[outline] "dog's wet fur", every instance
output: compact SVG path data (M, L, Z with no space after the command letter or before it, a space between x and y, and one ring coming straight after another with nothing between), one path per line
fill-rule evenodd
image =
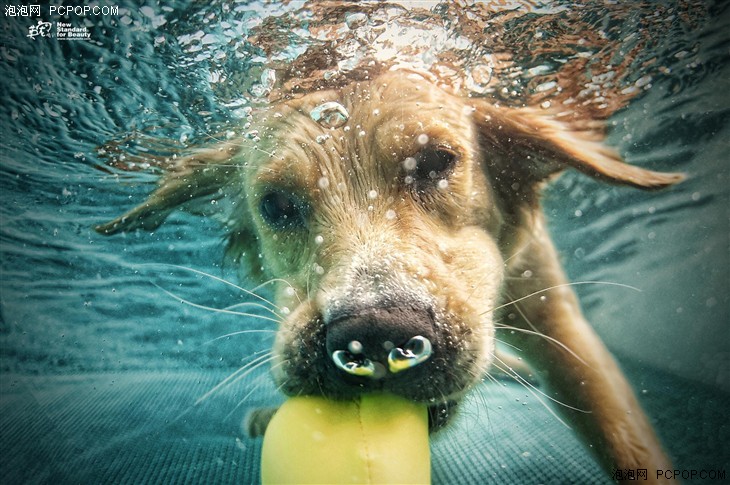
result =
M495 330L510 327L498 337L519 349L550 397L563 404L555 407L608 469L664 469L670 465L618 366L586 321L561 268L541 215L539 196L543 183L569 166L604 181L646 189L658 189L681 181L682 175L652 172L626 164L591 131L575 131L545 111L494 106L487 100L462 97L443 90L431 80L415 71L397 70L331 91L318 91L278 103L256 117L257 139L222 144L178 159L146 202L97 230L106 234L157 227L171 210L193 199L228 193L236 203L228 222L231 232L229 250L241 265L262 277L282 280L276 303L291 310L281 323L275 340L273 376L287 395L314 394L343 399L374 391L385 391L430 405L432 429L443 427L460 399L496 365L509 372L495 357ZM434 349L428 361L396 374L386 370L376 377L352 375L333 364L332 352L360 341L369 360L385 363L389 346L400 345L417 335L428 338ZM321 125L309 115L314 108L332 100L350 112L348 122L336 128ZM263 421L252 428L261 432L271 413L262 411ZM541 297L527 297L550 287Z

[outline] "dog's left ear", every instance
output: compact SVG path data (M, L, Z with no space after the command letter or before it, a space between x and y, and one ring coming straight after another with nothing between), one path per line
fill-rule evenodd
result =
M232 161L241 150L240 145L229 143L198 150L190 155L173 160L160 180L159 186L148 198L145 202L113 220L95 227L96 232L106 235L110 235L137 229L153 230L160 226L171 212L177 208L204 197L213 195L237 180L238 165Z
M531 108L511 108L497 107L486 102L480 102L475 105L474 117L478 126L487 164L501 173L494 174L513 178L518 182L537 183L566 168L571 167L599 180L651 190L660 189L679 182L686 177L680 173L661 173L644 169L624 163L618 153L603 144L601 130L589 125L582 129L576 129L548 114Z

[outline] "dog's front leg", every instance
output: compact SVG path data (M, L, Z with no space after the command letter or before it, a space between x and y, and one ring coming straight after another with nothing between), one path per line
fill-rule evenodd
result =
M541 217L538 216L528 248L515 258L510 266L507 290L509 298L516 300L547 288L554 288L537 296L526 298L505 310L512 315L505 322L524 331L506 332L505 338L524 351L524 356L531 364L545 384L550 397L561 403L557 408L598 458L605 470L612 475L618 470L647 470L647 477L650 483L661 483L656 471L672 468L633 392L615 361L583 316L577 298L568 284Z

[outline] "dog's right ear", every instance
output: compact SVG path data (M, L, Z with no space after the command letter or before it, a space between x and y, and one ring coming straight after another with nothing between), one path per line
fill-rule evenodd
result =
M101 234L108 235L131 231L136 229L153 230L160 226L171 212L182 205L203 197L215 194L237 180L240 167L234 160L241 151L241 145L232 143L228 143L199 150L189 155L173 161L159 182L159 186L145 202L110 222L96 226L95 230Z
M475 105L475 118L485 151L487 162L497 173L520 184L535 185L570 166L594 178L615 184L631 186L647 190L660 189L682 181L685 177L682 173L664 173L652 171L625 163L617 153L603 144L602 127L585 124L580 130L548 113L531 108L515 108L497 107L487 102L480 102Z

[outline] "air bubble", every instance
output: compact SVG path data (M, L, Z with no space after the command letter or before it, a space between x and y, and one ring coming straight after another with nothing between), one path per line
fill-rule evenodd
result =
M320 245L324 242L324 239L322 235L317 235L314 239L315 244Z
M405 170L410 171L411 171L415 169L417 165L417 161L416 159L412 157L407 157L403 162L403 166Z
M420 145L424 145L427 144L429 140L429 136L425 134L421 134L417 136L417 141Z
M326 177L320 177L318 181L318 187L321 189L325 189L329 187L329 179Z
M437 185L439 189L444 189L448 188L448 182L446 179L442 179L438 181Z
M396 213L394 210L390 209L386 211L385 215L386 219L391 220L395 219L396 217Z
M349 114L345 107L339 103L331 101L333 102L326 102L319 105L310 111L310 118L321 125L327 128L338 128L344 125L349 120Z
M489 65L479 64L468 70L465 82L466 87L471 91L479 94L483 94L487 92L488 86L492 78L492 74L493 70Z
M356 340L350 341L347 348L350 353L357 355L357 354L361 354L363 351L363 347L362 343Z
M345 23L349 29L355 29L362 26L366 24L368 20L367 14L358 12L359 13L349 13L345 15Z
M553 81L549 81L536 86L535 91L538 92L545 92L551 90L557 86L557 82Z
M249 90L250 94L257 98L262 98L269 95L276 81L276 76L275 72L271 69L267 69L262 72L260 78L260 82L253 85Z
M640 88L646 86L650 84L652 80L652 76L648 75L647 75L640 78L635 82L635 86Z
M378 192L375 190L370 190L368 193L368 198L372 199L376 199L378 196Z

